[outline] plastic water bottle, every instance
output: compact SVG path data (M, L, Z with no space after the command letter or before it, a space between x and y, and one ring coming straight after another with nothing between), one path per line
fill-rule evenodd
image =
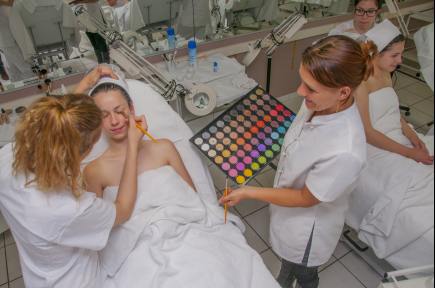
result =
M189 60L189 66L195 68L196 68L197 64L197 45L195 40L192 40L188 42Z
M175 32L174 28L170 27L167 30L167 38L168 42L169 50L173 50L176 49L176 43Z
M197 45L195 41L193 40L192 40L188 42L188 47L189 59L187 71L186 76L186 78L190 80L194 78L196 72L197 64Z

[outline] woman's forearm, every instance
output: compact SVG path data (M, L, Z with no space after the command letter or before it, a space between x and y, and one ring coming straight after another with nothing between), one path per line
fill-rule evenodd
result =
M398 143L382 133L378 131L373 129L367 133L367 139L368 143L380 149L388 151L397 154L401 155L405 157L409 158L412 149L403 145L399 143Z
M306 188L300 190L294 189L266 188L258 187L245 187L247 198L285 207L302 207L306 208L314 206L321 202L315 198Z
M410 140L412 140L412 138L417 136L417 134L415 132L407 122L402 118L401 117L401 122L402 130L403 134Z
M115 203L117 210L117 214L115 222L115 226L121 224L128 220L132 214L135 205L137 194L137 163L138 151L137 144L133 144L129 143L127 151L126 158L117 197Z

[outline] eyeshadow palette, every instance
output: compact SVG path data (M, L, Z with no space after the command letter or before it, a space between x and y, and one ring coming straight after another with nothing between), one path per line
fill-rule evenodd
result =
M296 115L273 97L269 95L261 88L257 87L236 103L201 131L196 134L190 141L231 179L239 185L244 185L254 178L280 154L285 135Z

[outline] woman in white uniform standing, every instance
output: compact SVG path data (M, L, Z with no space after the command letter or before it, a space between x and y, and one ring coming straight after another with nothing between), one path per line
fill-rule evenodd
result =
M246 199L254 199L271 203L271 221L270 236L273 249L282 259L282 266L278 281L282 287L290 287L296 278L301 287L306 288L319 287L318 267L326 263L333 254L342 232L350 193L362 170L366 160L366 142L363 126L353 96L354 91L372 72L371 56L375 48L372 42L361 44L345 36L331 36L321 40L304 52L300 72L302 82L297 92L306 99L285 138L280 161L273 188L244 187L234 191L227 197L222 198L220 202L233 206Z
M11 6L14 4L14 0L0 0L0 53L3 54L7 62L7 66L3 61L4 75L7 74L11 81L16 81L32 77L34 74L31 69L31 64L25 61L22 52L19 47L14 37L11 32L10 27L9 18Z
M330 31L329 35L345 35L349 36L355 39L359 37L357 36L363 35L375 26L377 18L381 10L383 0L355 0L355 5L354 16L353 20L348 21L340 24Z
M137 191L137 157L138 145L143 136L135 126L137 120L145 124L145 119L130 117L130 124L127 150L119 193L115 203L103 201L93 193L85 192L80 170L80 162L88 153L101 134L102 113L90 97L83 95L67 95L59 97L44 97L37 101L27 110L18 124L14 144L9 144L0 150L0 184L0 209L10 228L18 248L25 286L35 288L93 288L112 287L100 262L98 253L107 243L109 234L114 226L121 224L129 219L135 204ZM100 72L93 70L92 75L99 78Z

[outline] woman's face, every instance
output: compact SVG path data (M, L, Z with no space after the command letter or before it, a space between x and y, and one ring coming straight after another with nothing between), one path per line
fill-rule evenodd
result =
M378 13L379 9L377 5L377 1L371 0L362 0L356 5L355 10L354 19L354 23L359 33L360 32L365 33L374 27Z
M340 103L348 99L350 95L351 90L349 87L337 88L333 88L327 87L318 82L302 64L299 71L302 82L297 91L298 94L305 98L305 102L308 109L315 112L319 112L323 114L331 114L336 113L339 107Z
M376 64L381 71L390 72L388 73L394 72L397 68L398 66L402 64L403 54L405 47L405 42L400 42L392 45L392 47L386 51L379 54L376 59Z
M103 118L103 131L111 140L121 141L127 138L128 134L129 120L129 116L133 111L120 91L116 90L112 90L107 92L101 92L94 95L94 99L97 106L102 110Z

